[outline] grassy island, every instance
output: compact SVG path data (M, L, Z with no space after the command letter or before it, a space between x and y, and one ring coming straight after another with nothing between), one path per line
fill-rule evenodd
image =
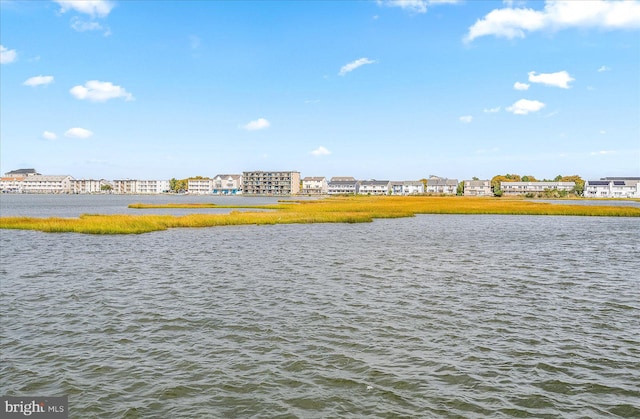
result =
M45 232L71 232L93 234L136 234L182 227L205 227L239 225L324 223L351 223L370 222L377 218L392 218L409 217L419 214L478 214L533 215L598 216L640 217L640 207L556 204L516 199L458 197L437 197L415 196L407 197L385 196L381 197L357 196L353 197L337 197L308 201L287 201L271 205L245 206L206 204L130 204L130 208L144 209L149 208L189 208L193 209L220 208L231 209L228 214L190 214L181 216L148 214L136 215L116 215L84 214L77 218L0 217L0 228L37 230Z

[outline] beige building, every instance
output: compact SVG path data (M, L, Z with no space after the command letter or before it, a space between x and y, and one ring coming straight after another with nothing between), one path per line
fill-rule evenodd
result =
M458 179L451 179L436 177L430 177L427 181L426 193L433 194L437 194L454 195L457 193Z
M464 180L464 196L493 196L493 193L491 189L491 180Z
M243 194L250 195L276 195L280 196L289 195L294 195L300 193L300 172L294 171L252 171L250 172L243 172Z
M31 175L26 177L21 181L22 185L21 192L26 193L53 193L57 194L64 193L72 193L72 184L73 178L68 175Z

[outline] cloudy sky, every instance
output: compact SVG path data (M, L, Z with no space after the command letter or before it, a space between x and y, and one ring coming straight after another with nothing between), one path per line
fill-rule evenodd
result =
M462 179L512 173L546 178L577 174L588 180L608 176L640 176L640 1L481 1L477 0L331 1L34 1L0 1L1 52L0 79L0 171L33 168L44 174L68 174L78 178L125 178L164 179L258 170L299 170L303 176L344 176L396 180L417 179L431 175Z

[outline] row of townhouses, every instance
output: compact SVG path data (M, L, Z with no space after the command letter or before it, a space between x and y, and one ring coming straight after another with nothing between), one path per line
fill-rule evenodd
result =
M358 180L353 177L301 177L298 171L251 171L240 174L219 174L212 178L198 178L188 179L186 193L202 195L258 195L275 196L306 195L314 196L354 194L371 195L419 195L424 194L457 195L459 183L457 179L442 178L433 176L423 181ZM123 179L110 181L103 179L76 179L68 175L61 176L41 175L33 169L21 169L6 173L0 180L0 188L3 193L56 193L79 194L96 193L135 194L158 194L171 192L170 180L153 180ZM585 182L584 197L609 198L640 198L640 177L606 177L599 180ZM504 195L516 195L539 194L548 191L572 191L576 186L574 182L501 182L500 187ZM463 180L464 196L494 196L490 180Z

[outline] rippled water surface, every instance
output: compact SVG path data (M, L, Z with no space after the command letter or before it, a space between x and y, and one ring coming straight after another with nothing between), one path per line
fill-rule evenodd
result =
M422 215L417 217L356 224L246 226L171 230L140 235L102 236L0 230L1 395L69 395L70 417L168 417L192 418L251 417L539 417L640 417L640 225L638 218Z

